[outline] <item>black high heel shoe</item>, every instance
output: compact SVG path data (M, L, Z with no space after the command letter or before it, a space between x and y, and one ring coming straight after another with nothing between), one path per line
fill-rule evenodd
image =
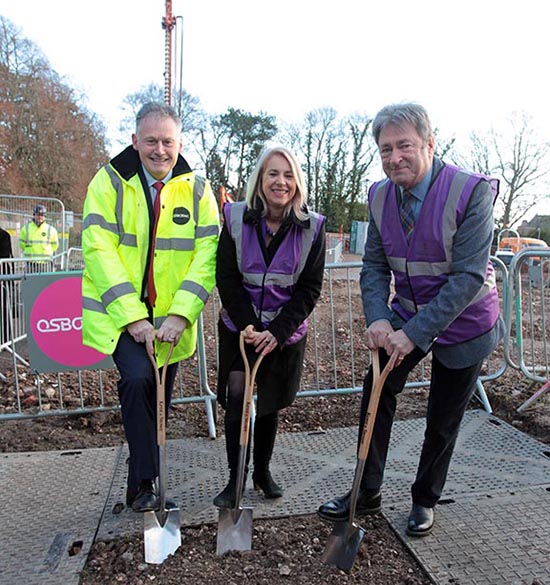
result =
M283 496L283 490L273 479L269 470L262 470L260 471L254 471L252 477L255 490L263 492L266 499L275 499Z

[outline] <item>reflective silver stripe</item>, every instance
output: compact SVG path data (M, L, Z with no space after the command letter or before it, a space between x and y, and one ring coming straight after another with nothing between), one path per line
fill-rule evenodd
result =
M131 247L137 247L137 237L134 235L125 233L120 239L120 243L121 245L125 245Z
M409 276L438 276L449 273L452 262L408 262L407 269Z
M407 262L405 258L388 256L388 263L393 271L405 273L406 271L409 276L439 276L443 274L448 274L451 266L451 262Z
M219 233L219 229L217 225L210 225L206 226L197 226L195 233L195 238L203 238L213 236L217 236Z
M442 222L443 246L445 251L446 259L450 262L452 255L453 241L454 235L457 229L456 218L457 206L464 189L465 184L470 178L469 174L463 172L459 172L454 175L451 183L443 211Z
M415 313L423 308L426 304L420 305L421 304L416 305L413 301L408 300L400 295L396 294L395 297L398 301L401 307L402 307L406 310L411 313Z
M495 287L496 283L494 271L488 276L481 288L472 300L467 306L468 307L476 303L489 294ZM416 304L410 300L405 298L396 293L395 297L401 306L410 313L415 313L427 305L425 304Z
M265 310L261 311L261 316L262 320L266 322L270 322L278 316L281 311L283 307L280 307L278 310L274 311L267 311ZM258 319L260 318L260 310L254 305L253 304L253 308Z
M106 165L105 169L111 181L111 183L117 195L115 207L115 215L117 222L119 236L122 242L124 237L123 214L123 197L124 191L122 182L119 176L110 165Z
M199 284L192 281L183 281L178 290L189 292L193 294L199 298L203 303L207 302L209 295L208 291L204 287Z
M107 231L111 232L118 235L118 229L116 224L107 222L103 216L99 214L94 213L86 216L83 223L83 230L93 225L99 226Z
M262 286L262 284L269 285L275 285L283 287L287 287L296 283L299 277L299 274L286 275L288 274L270 273L247 273L249 272L243 274L243 282L247 284L258 286Z
M200 201L204 193L205 180L202 176L195 175L193 190L193 205L194 203L193 216L195 225L199 224L198 223L199 217L199 207Z
M302 248L300 261L296 272L297 272L294 282L298 281L298 276L303 270L312 247L313 241L317 231L317 227L320 221L320 215L314 212L309 212L310 220L310 225L302 239Z
M129 282L125 282L116 285L112 287L103 294L101 298L104 306L108 306L112 302L128 294L136 293L134 286Z
M243 220L246 203L244 202L238 202L232 204L230 211L230 226L231 234L236 244L236 258L239 269L242 265L241 260L241 248Z
M194 240L187 238L157 238L155 244L155 250L169 250L186 251L190 251L194 250Z
M105 307L98 301L89 297L82 297L82 304L83 308L91 311L100 313L107 314Z
M382 213L384 205L385 199L383 196L386 186L388 182L388 179L384 179L378 186L372 196L370 206L370 212L373 219L379 231L381 231L381 223Z

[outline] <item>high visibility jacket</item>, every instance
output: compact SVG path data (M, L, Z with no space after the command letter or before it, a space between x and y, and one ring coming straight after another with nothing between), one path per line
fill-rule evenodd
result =
M138 153L129 147L94 175L89 186L84 206L82 245L85 267L83 275L83 343L104 353L113 354L120 335L129 323L148 318L148 309L143 301L153 225L152 207L149 193L145 193L138 171L140 164ZM160 192L161 204L154 249L154 277L157 296L153 312L153 324L157 330L169 313L185 317L189 323L173 352L171 363L187 358L195 351L197 328L196 322L215 284L215 260L219 231L219 210L208 182L193 173L184 159L180 155L171 178ZM156 343L157 360L164 365L168 348L166 343Z
M452 261L453 239L463 217L473 191L480 181L489 181L494 197L498 194L497 185L487 177L467 172L451 165L445 165L434 180L426 196L408 244L400 220L396 194L396 185L387 179L374 184L369 191L369 206L372 218L380 233L386 257L395 279L395 295L392 300L392 307L406 322L435 297L448 278ZM438 344L447 345L460 343L482 335L494 327L499 315L499 303L493 266L489 260L486 268L485 281L475 297L464 310L437 339Z
M19 239L19 245L25 258L40 260L52 257L58 247L58 234L56 229L52 226L44 222L39 226L31 220L21 228Z
M293 223L268 266L264 255L254 225L243 220L246 209L246 202L229 203L224 206L225 224L235 243L238 269L242 275L244 288L248 294L257 317L265 329L273 319L275 319L287 302L291 299L297 282L305 266L313 244L317 237L324 222L324 217L312 211L308 211L309 227L303 227ZM305 319L287 341L287 346L296 343L307 333L307 319ZM227 312L223 308L221 315L226 326L232 331L237 331Z

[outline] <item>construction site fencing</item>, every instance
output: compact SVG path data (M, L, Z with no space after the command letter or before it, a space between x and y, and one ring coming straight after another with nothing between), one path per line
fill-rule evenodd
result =
M78 245L72 241L80 242L80 224L75 227L74 214L65 210L63 202L56 198L27 195L12 195L0 194L0 225L10 234L13 254L15 258L22 256L19 244L21 228L33 219L33 211L36 205L43 205L46 209L45 222L56 229L58 234L59 246L54 257L36 258L36 263L44 263L48 261L53 261L57 269L65 269L66 267L63 263L66 257L66 252L73 245Z
M366 347L364 319L359 285L360 261L326 264L324 284L320 299L311 317L301 386L298 396L303 399L361 392L363 379L370 362L370 353ZM0 374L4 383L0 406L0 420L98 412L118 408L116 385L118 376L115 370L80 370L51 374L33 372L27 363L23 310L21 302L15 302L8 321L13 324L3 335L0 356ZM544 279L538 287L527 271L518 287L515 271L524 272L524 263L519 261L512 265L509 274L503 262L493 258L508 334L502 347L485 361L478 383L477 396L487 411L492 411L483 384L502 375L508 365L519 369L533 380L541 381L548 378L548 329L543 308L547 307L548 282ZM217 407L216 396L212 389L216 387L218 334L217 329L220 299L214 290L200 319L197 352L193 357L180 364L175 388L173 404L204 402L209 436L216 437ZM405 388L414 392L428 385L430 376L430 359L425 359L412 373ZM9 291L2 299L20 299L18 288L25 275L15 271L10 275L0 276L3 288ZM543 295L538 302L543 313L530 309L528 304L533 302L534 291ZM546 275L547 263L546 256L540 270ZM520 337L515 321L521 315Z
M550 248L526 248L515 255L512 260L508 277L508 286L509 294L505 300L505 317L507 328L504 344L505 357L509 366L520 371L534 385L543 384L540 388L525 402L517 410L523 410L544 394L550 390Z

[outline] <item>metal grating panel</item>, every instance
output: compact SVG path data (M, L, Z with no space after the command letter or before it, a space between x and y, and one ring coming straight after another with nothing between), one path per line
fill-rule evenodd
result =
M466 412L443 498L448 504L437 506L437 523L433 534L423 539L410 539L403 534L410 503L410 486L415 476L424 428L424 419L399 421L394 424L384 488L383 514L436 583L531 585L534 579L550 584L550 448L480 410ZM0 456L0 476L13 490L13 502L40 502L31 523L23 521L17 505L5 507L0 513L3 529L0 533L0 585L24 582L30 584L76 584L99 522L97 539L104 540L143 532L143 518L122 506L125 498L127 447L73 452L10 454ZM355 465L357 427L324 432L279 434L271 471L285 489L284 498L268 501L255 492L249 478L242 504L253 507L254 519L313 513L321 503L350 489ZM211 501L227 480L224 439L186 439L167 442L168 493L180 507L182 526L217 522L217 511ZM71 558L67 553L68 547L81 539L82 551Z
M385 508L384 513L394 529L437 584L485 585L526 585L550 583L550 484L546 487L542 486L530 487L512 492L495 493L491 495L461 496L451 503L436 507L436 524L431 535L420 539L408 537L403 530L410 507L402 504Z
M0 585L8 585L23 583L30 585L78 585L79 573L84 566L105 504L105 497L109 490L118 448L77 451L7 454L0 455L0 477L3 485L8 491L10 505L3 506L0 510Z

